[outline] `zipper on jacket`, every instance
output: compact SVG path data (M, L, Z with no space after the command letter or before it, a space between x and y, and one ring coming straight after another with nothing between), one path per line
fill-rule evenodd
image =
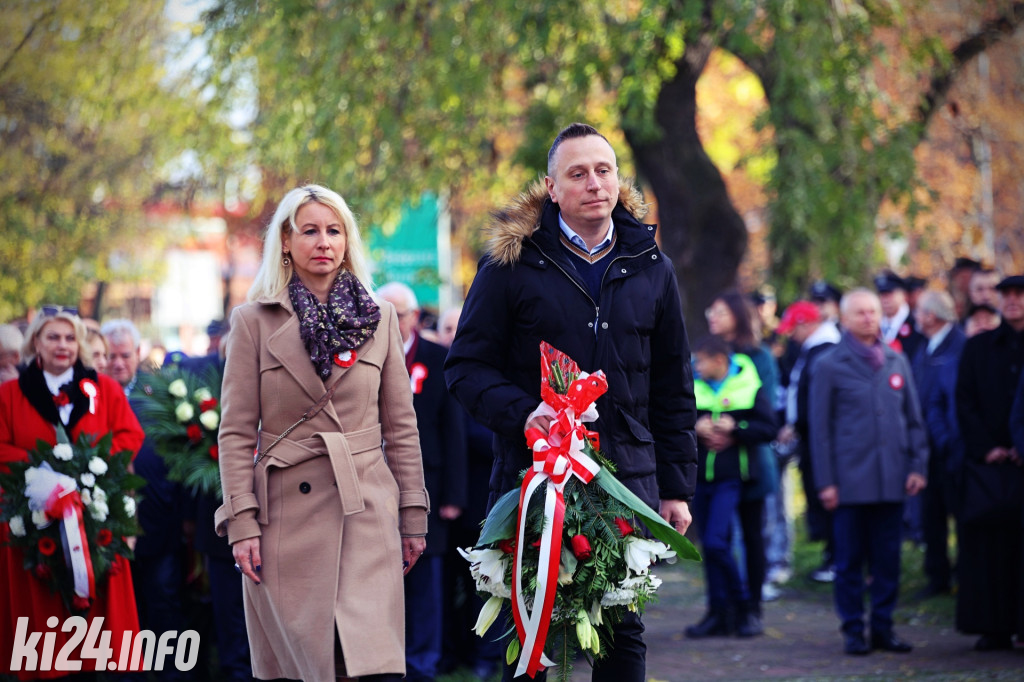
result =
M534 245L544 258L545 258L558 268L590 301L594 308L595 312L595 316L593 324L595 337L597 336L600 320L600 307L593 299L588 291L577 282L556 260L551 258L545 253L541 247L534 242ZM624 255L618 256L610 262L602 277L599 290L603 292L606 278L608 272L617 261L623 260L637 258L650 252L657 249L657 244L639 253L631 255Z

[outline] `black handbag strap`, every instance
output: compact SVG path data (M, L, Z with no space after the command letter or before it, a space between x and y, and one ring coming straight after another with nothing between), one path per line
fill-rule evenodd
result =
M270 450L286 437L296 428L303 423L310 420L322 411L331 400L344 374L343 372L332 383L321 397L303 413L299 420L294 423L278 436L266 449L259 453L254 462L254 468L270 451Z

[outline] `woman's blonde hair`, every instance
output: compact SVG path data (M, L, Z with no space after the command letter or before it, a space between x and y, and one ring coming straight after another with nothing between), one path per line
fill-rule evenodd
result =
M59 310L52 314L40 313L36 315L28 327L25 334L25 340L22 350L23 361L28 364L36 360L35 342L46 324L54 320L64 320L70 323L74 330L78 349L77 354L78 359L88 368L92 368L91 353L83 353L83 347L86 336L86 328L80 317L67 310Z
M345 230L346 248L342 267L350 271L372 295L372 284L366 255L355 218L343 198L334 191L319 185L305 185L290 191L282 198L269 223L264 240L264 247L260 266L247 297L251 301L263 297L276 297L288 284L294 272L293 264L283 264L283 230L289 229L295 232L299 229L295 222L295 216L301 207L311 202L317 202L328 207L338 216Z

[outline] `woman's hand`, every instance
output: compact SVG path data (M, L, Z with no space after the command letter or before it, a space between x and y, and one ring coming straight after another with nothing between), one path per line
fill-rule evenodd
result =
M236 568L240 570L242 574L250 578L254 583L259 584L261 582L257 574L260 570L262 564L260 554L260 539L255 537L239 541L232 545L232 551L235 561Z
M412 568L425 550L426 546L425 537L402 537L402 544L403 575L407 574Z

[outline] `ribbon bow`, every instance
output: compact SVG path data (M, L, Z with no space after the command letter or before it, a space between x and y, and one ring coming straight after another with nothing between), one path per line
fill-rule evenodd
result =
M533 465L526 474L521 486L512 596L512 612L522 649L515 677L527 673L532 679L538 670L555 664L543 653L554 604L561 552L565 506L564 488L571 476L577 476L584 484L589 483L600 470L600 465L584 453L584 443L588 440L597 448L597 434L583 428L583 418L592 421L598 417L593 402L607 390L607 382L601 371L589 375L583 373L570 384L566 394L556 393L545 381L541 391L549 412L554 417L547 434L536 428L526 430L527 441L533 452ZM522 571L523 548L526 544L527 505L536 489L546 484L544 507L545 522L540 540L537 589L534 599L532 612L528 610L523 596Z
M52 397L55 404L58 408L63 407L70 404L70 399L67 393L62 390Z

